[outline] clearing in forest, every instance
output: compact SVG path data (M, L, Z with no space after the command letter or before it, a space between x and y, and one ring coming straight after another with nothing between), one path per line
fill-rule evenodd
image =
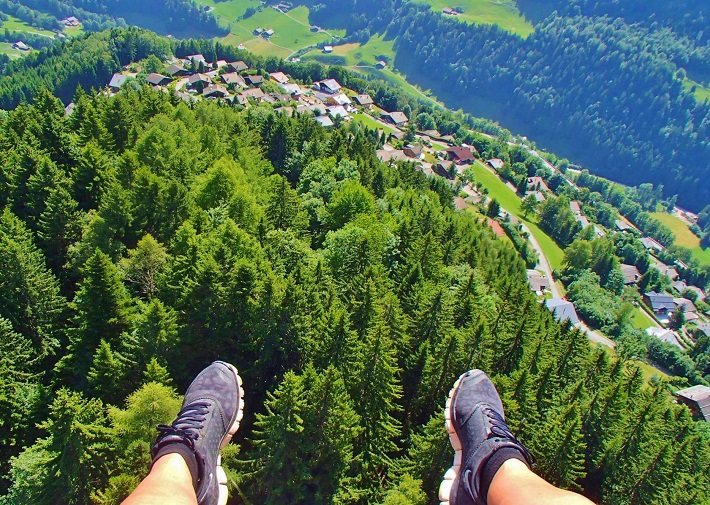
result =
M693 257L703 264L710 265L710 248L701 249L700 244L700 238L693 234L685 222L673 215L663 212L651 213L651 216L658 220L671 229L675 237L675 244L687 248L691 250Z

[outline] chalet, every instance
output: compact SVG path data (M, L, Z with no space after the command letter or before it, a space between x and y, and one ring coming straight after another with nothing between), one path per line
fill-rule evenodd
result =
M263 84L264 80L263 76L256 74L258 75L249 75L245 77L245 80L249 85L254 86L260 86Z
M579 202L575 201L571 201L569 205L570 205L570 209L573 213L577 215L581 215L581 207Z
M275 101L286 102L290 102L292 99L291 95L287 93L279 93L271 92L273 93L269 93L269 96L273 98Z
M252 98L257 100L261 100L266 96L260 88L250 88L240 93L241 96L243 96L247 98Z
M118 73L114 73L108 85L110 91L115 93L118 92L125 83L128 78L128 76Z
M186 61L189 62L193 63L194 65L198 65L201 63L204 65L208 65L208 63L205 58L202 54L193 54L195 55L190 55L185 58Z
M79 26L80 23L78 19L74 16L70 16L60 21L60 23L64 25L64 26L71 27Z
M546 300L545 301L545 305L553 314L556 320L560 322L568 320L574 325L579 324L580 320L574 307L573 303L561 298L551 298Z
M264 31L264 29L260 27L258 27L253 30L253 35L258 36L260 36Z
M686 405L691 411L694 417L698 420L703 420L710 423L710 387L703 385L696 385L676 392L677 402Z
M704 301L706 300L706 296L705 292L701 289L695 286L688 286L687 289L694 292L697 296L697 300Z
M486 160L486 163L494 169L494 170L499 171L503 169L504 165L504 161L500 159L497 158L493 159Z
M669 277L671 281L674 281L678 279L679 275L679 274L675 268L667 266L666 266L660 269L661 273Z
M506 234L501 225L496 220L488 218L486 222L487 226L489 226L497 237L501 238L506 236Z
M240 105L244 106L248 105L248 97L245 96L241 94L238 94L234 96L232 103L237 103Z
M537 292L543 293L550 289L551 283L549 278L544 276L536 270L532 270L528 269L527 274L528 282L532 291Z
M319 116L315 117L315 121L322 125L320 126L327 127L332 127L334 124L332 120L329 116L325 115L326 116Z
M324 93L333 94L338 93L341 89L341 85L334 79L327 79L322 81L318 81L314 83L313 88Z
M628 223L623 220L620 219L615 221L615 225L618 231L623 232L631 232L632 228Z
M249 69L249 67L245 62L240 60L241 61L237 61L229 63L228 66L235 72L242 72Z
M682 311L682 312L687 315L692 313L697 315L697 309L692 301L684 298L674 298L673 301L678 310Z
M455 16L459 13L451 7L444 7L442 11L444 15Z
M268 30L264 30L261 35L265 38L267 39L274 35L275 33L276 32L272 29L266 29Z
M440 133L439 131L435 129L430 129L432 130L426 130L422 133L425 135L431 138L435 138L433 139L439 138L441 134Z
M648 250L653 254L656 254L661 252L666 248L658 242L652 238L648 237L644 237L639 240L644 246Z
M680 342L678 335L673 331L662 328L650 327L646 329L646 333L650 336L656 337L657 339L675 346L682 350L685 350Z
M246 87L246 82L242 76L235 72L225 73L220 76L223 83L229 86L233 86Z
M339 106L333 106L327 107L327 113L331 115L331 116L335 118L335 117L339 116L345 119L349 118L349 115L347 111L344 107L337 105Z
M329 54L333 52L333 46L327 45L323 47L323 53L328 54Z
M384 60L380 60L375 64L375 68L378 69L382 70L383 69L387 66L387 64Z
M14 43L13 42L12 47L13 49L21 51L29 51L30 47L26 45L23 41L18 41Z
M381 115L381 119L396 126L401 126L406 124L408 120L407 116L403 112L399 111L393 111L395 112L384 113Z
M289 82L289 78L287 75L282 72L273 72L269 74L271 79L278 83L279 84L285 84Z
M150 73L146 78L146 82L154 86L166 86L172 82L170 78L164 75L157 73Z
M342 93L339 93L334 95L329 95L326 100L328 104L345 106L351 104L351 101L348 96Z
M639 280L640 280L641 276L640 272L636 266L627 264L621 264L620 267L624 280L624 285L636 285Z
M318 33L316 32L320 31L320 27L316 25L311 25L310 27L310 31L314 33Z
M672 282L672 284L671 284L674 289L680 293L684 292L688 287L688 286L685 282L681 280L679 280Z
M456 164L451 163L447 166L444 162L436 162L432 167L434 173L443 177L451 179L452 177L451 173L452 171L452 167Z
M648 307L657 315L667 315L673 312L676 308L672 296L664 293L660 294L653 291L644 294L643 298Z
M464 198L462 198L458 196L454 197L454 205L456 210L465 210L467 209L469 205Z
M527 186L530 191L542 191L549 192L550 190L545 181L541 177L537 176L527 177Z
M210 85L203 89L202 94L204 98L224 98L228 95L228 91L224 86L220 85Z
M473 162L475 158L474 156L475 148L471 147L459 146L455 146L446 149L446 156L448 160L453 161L458 164L467 164Z
M184 77L189 75L189 73L182 65L176 64L170 64L166 69L166 74L171 77L175 78L176 77Z
M289 83L287 84L278 85L282 90L292 96L299 96L303 93L299 85L294 83Z
M423 147L416 145L407 145L403 150L404 154L411 158L415 158L419 159L423 158Z
M407 157L402 150L396 150L391 149L387 150L377 150L377 158L384 162L395 161L411 161Z
M201 91L207 86L211 85L211 80L207 75L198 73L191 75L188 79L188 87Z

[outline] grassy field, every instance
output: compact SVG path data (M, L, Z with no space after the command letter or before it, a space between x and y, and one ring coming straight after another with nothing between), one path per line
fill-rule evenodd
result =
M636 306L631 316L631 322L635 328L645 331L648 328L657 326L657 323L646 314L643 310Z
M464 12L454 17L462 21L473 24L495 24L508 31L524 38L533 33L534 27L521 14L516 5L514 0L459 0L449 3L439 0L412 0L418 3L424 3L432 6L432 11L441 11L445 7L460 7Z
M710 88L705 87L701 84L686 78L683 83L686 91L690 92L695 85L695 90L694 94L698 101L710 101Z
M371 129L379 130L383 130L389 133L393 132L395 130L379 123L369 115L364 113L357 113L352 116L353 120L358 122Z
M543 251L547 257L550 264L553 269L561 269L564 257L564 253L562 249L529 218L524 218L521 209L521 200L513 191L485 166L481 163L477 161L474 167L476 182L480 181L489 192L488 196L497 200L503 208L525 223L535 237Z
M0 24L0 29L7 29L11 31L22 31L34 33L51 37L54 37L54 33L50 31L30 26L30 25L22 21L15 17L8 15L8 19Z
M320 32L315 33L310 31L309 14L308 7L300 6L284 14L270 7L265 6L257 0L230 0L216 3L212 0L196 0L202 5L214 7L214 14L223 26L228 26L232 29L229 35L221 39L223 43L235 45L243 44L247 49L259 55L266 56L275 56L285 58L302 48L309 47L327 41L333 36L344 36L344 30L332 30L328 33ZM269 41L259 36L255 36L253 32L255 28L273 29L275 33ZM257 12L248 18L242 19L248 8L256 8Z
M710 265L710 248L702 249L700 246L700 238L693 234L685 222L673 215L662 212L659 212L650 214L654 217L670 228L676 238L675 243L680 246L690 249L694 258L704 264Z
M329 59L335 59L342 60L344 57L345 66L365 65L369 66L373 66L383 57L391 61L394 55L394 40L384 40L383 35L377 35L372 37L364 46L359 43L351 43L335 46L331 55L322 54L322 51L318 50L311 51L304 56L305 59L315 59L325 62Z

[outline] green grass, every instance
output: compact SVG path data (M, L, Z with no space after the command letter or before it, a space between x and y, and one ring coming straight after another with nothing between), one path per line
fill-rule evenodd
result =
M345 66L353 66L357 65L373 67L383 56L391 62L394 58L394 40L384 40L384 35L377 35L370 38L368 42L363 45L359 43L351 43L335 46L332 53L324 55L320 49L315 49L305 54L303 59L315 59L319 61L325 62L329 59L345 60Z
M655 218L670 228L675 237L675 244L690 249L694 258L696 258L701 264L710 265L710 248L701 249L700 244L700 238L693 234L687 224L677 217L673 215L663 212L650 213Z
M379 130L383 130L389 133L393 132L395 130L379 123L373 118L369 115L364 113L357 113L352 116L353 120L358 122L371 129Z
M459 7L463 8L463 13L455 16L455 19L472 24L494 24L512 33L519 35L524 38L533 33L534 27L521 14L516 5L514 0L456 0L450 3L440 0L412 0L418 3L424 3L432 6L432 10L441 12L444 7Z
M63 31L66 35L71 37L75 37L79 36L84 33L84 31L83 26L79 25L81 26L69 27L64 27Z
M503 208L525 223L536 239L543 251L553 269L561 269L564 257L564 252L555 241L541 230L537 224L529 218L524 218L521 209L521 201L514 191L512 190L485 166L481 163L478 160L474 166L475 177L477 182L481 182L489 191L488 196L497 200Z
M701 84L686 78L683 83L685 88L687 92L692 92L693 87L695 87L694 95L698 101L710 101L710 88L705 87Z
M328 40L333 36L344 36L345 30L329 30L330 35L322 32L314 33L310 31L309 14L309 9L303 5L291 10L285 14L264 5L257 0L231 0L216 3L212 0L196 0L202 5L215 7L213 12L223 26L230 26L231 33L220 40L224 43L234 45L242 44L249 50L259 55L266 56L274 56L286 58L300 49L316 45ZM269 41L259 36L255 36L252 31L257 28L273 29L275 33ZM257 12L248 18L241 19L249 7L258 8Z
M25 52L16 50L12 48L12 43L2 42L0 45L0 54L5 54L14 59L16 58L20 58L24 55L28 54L30 52Z
M652 319L639 307L635 307L630 319L632 324L636 328L644 331L648 328L657 326L656 322Z
M3 30L7 29L11 31L22 31L34 33L51 37L54 37L54 33L50 31L30 26L30 25L22 21L15 17L8 15L8 20L3 22L0 26Z

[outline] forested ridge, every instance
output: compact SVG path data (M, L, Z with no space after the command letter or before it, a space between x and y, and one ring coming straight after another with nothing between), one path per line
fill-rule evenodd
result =
M558 2L567 6L536 24L534 34L524 39L491 25L468 25L413 3L356 1L339 3L337 8L352 8L347 24L349 40L366 42L374 33L386 33L386 38L396 38L394 63L412 81L430 89L453 107L462 107L478 116L477 105L487 101L497 104L498 115L510 119L532 139L541 139L547 147L591 168L592 172L632 186L645 182L664 185L664 196L678 195L679 204L698 212L710 199L708 178L710 103L700 101L682 87L687 72L703 83L710 74L707 6L700 1L681 6L673 5L677 15L664 17L661 2L643 2L645 8L634 10L624 2L579 2ZM638 23L638 12L657 11L652 22ZM313 15L327 23L327 8ZM332 11L336 4L325 2Z
M437 486L452 456L440 412L450 385L460 373L475 366L490 371L502 394L508 418L538 460L536 471L558 485L580 490L603 504L709 503L710 431L672 400L667 382L646 383L639 367L591 349L586 336L568 325L560 326L527 288L524 263L511 245L497 238L473 213L453 211L453 190L443 178L429 178L409 164L386 165L375 157L380 135L349 122L327 131L306 115L276 115L268 105L244 110L205 100L190 108L173 94L129 87L114 97L77 91L70 117L59 100L44 90L0 118L0 356L4 371L0 383L0 475L4 475L2 504L119 503L146 472L155 423L169 421L179 407L178 394L211 359L225 359L238 366L246 387L246 418L236 440L224 454L235 503L436 503Z

